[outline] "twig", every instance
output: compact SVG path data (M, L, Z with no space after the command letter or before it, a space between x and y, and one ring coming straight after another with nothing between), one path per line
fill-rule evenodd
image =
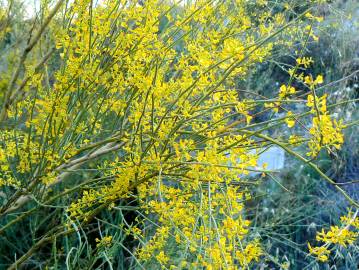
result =
M7 115L7 111L10 105L11 105L10 100L11 95L12 97L12 92L15 86L17 80L20 74L20 72L28 55L40 39L44 31L55 15L60 8L64 0L59 0L55 6L52 10L49 15L41 26L39 30L34 36L34 37L30 39L20 58L18 65L13 75L6 92L4 98L4 102L1 109L0 116L0 123L4 121Z
M18 87L11 95L8 102L9 106L15 101L17 97L26 85L30 78L30 76L26 76ZM50 50L37 65L35 68L35 73L39 71L39 70L46 62L50 57L55 50L55 47L52 47Z
M357 70L347 76L344 77L336 81L331 82L327 84L317 88L316 90L319 90L324 88L329 87L341 82L346 80L350 78L358 73L359 73L359 70Z
M349 202L351 204L357 208L359 208L359 203L351 198L342 188L338 186L336 182L335 182L329 177L320 169L319 169L317 165L306 159L283 144L279 142L274 139L263 134L253 132L249 131L242 131L245 133L256 136L269 141L277 145L287 152L293 156L309 165L312 168L321 175L324 179L335 187Z
M96 150L95 151L84 156L73 160L67 164L67 166L60 165L55 171L60 171L64 169L68 170L59 174L54 182L49 185L43 187L43 189L47 189L61 182L72 172L69 171L79 168L83 164L91 160L93 160L101 156L117 150L121 148L125 143L123 142L118 144L111 142ZM21 195L16 200L12 206L5 210L2 211L7 214L16 210L21 207L33 198L29 195ZM38 179L34 179L30 186L34 186L37 183Z

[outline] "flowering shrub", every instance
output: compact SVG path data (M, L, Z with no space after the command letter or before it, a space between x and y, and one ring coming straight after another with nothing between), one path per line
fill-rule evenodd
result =
M316 91L325 78L303 73L313 61L301 51L296 55L297 65L286 72L292 77L279 88L275 98L262 100L242 94L237 85L259 64L274 56L278 45L287 48L298 46L304 48L308 39L318 41L312 26L323 19L311 11L314 1L307 6L275 5L266 1L190 1L177 4L170 1L102 1L95 5L91 0L78 0L70 4L60 0L51 9L44 6L44 19L34 29L21 54L12 76L6 83L1 112L0 184L7 199L0 210L1 215L6 215L34 202L38 204L2 227L1 232L45 206L57 203L59 198L67 196L61 212L62 221L16 260L10 269L14 269L23 263L45 244L89 226L104 211L118 211L123 203L135 201L137 217L129 224L124 217L119 230L137 240L137 246L133 250L123 247L135 260L138 267L145 269L235 269L248 268L265 259L267 253L261 246L260 236L252 232L251 221L246 215L245 203L251 200L252 186L247 176L250 172L271 173L257 162L262 149L275 144L316 170L330 183L335 183L313 163L294 150L298 143L307 143L307 155L313 160L323 148L329 151L340 148L343 142L344 123L333 118L326 103L326 94L319 96ZM355 240L350 231L334 242L329 233L320 233L317 239L330 243L349 244ZM96 248L102 252L116 243L115 236L109 235L96 240ZM269 132L281 126L292 128L290 138L273 138ZM322 261L329 255L327 249L308 247ZM288 105L306 102L310 110L296 111ZM255 121L255 115L268 113L269 109L274 111L266 121ZM359 206L339 186L334 185L355 206ZM293 88L293 81L302 84L302 89ZM309 117L311 122L309 128L302 122ZM117 226L108 219L103 225ZM286 112L284 117L279 117L278 112ZM332 227L332 235L340 228ZM303 9L302 13L295 12L299 8Z

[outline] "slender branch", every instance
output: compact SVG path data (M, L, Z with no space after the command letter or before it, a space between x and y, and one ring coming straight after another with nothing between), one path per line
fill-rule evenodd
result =
M93 152L86 155L73 160L67 164L67 166L60 165L55 171L61 171L62 169L66 169L66 171L59 174L54 182L47 186L42 187L43 190L46 190L55 185L63 181L71 172L71 170L75 170L85 163L92 160L99 158L99 157L119 149L126 143L123 142L118 144L111 142L98 149ZM21 207L33 198L29 195L20 195L12 205L6 209L1 210L3 213L7 214L16 210ZM38 179L34 179L30 186L35 186L36 183L38 183Z
M317 165L306 159L297 153L292 150L282 143L270 137L263 134L251 132L252 131L247 131L243 130L244 133L250 134L260 138L264 139L273 143L280 147L287 152L293 156L309 165L312 168L321 176L328 182L334 186L350 203L351 204L357 208L359 208L359 202L356 201L351 198L342 188L338 186L336 182L334 181L329 177L320 169L319 169Z
M61 236L64 236L72 233L76 230L73 228L70 229L62 231L59 232L50 236L45 236L42 238L34 245L22 256L17 260L9 267L8 266L8 270L13 270L18 269L18 267L22 264L28 259L39 249L44 245L51 242L55 239Z
M8 102L9 106L15 102L18 96L26 85L30 78L30 76L26 76L18 87L11 95ZM37 73L40 69L47 61L53 53L55 51L55 47L52 47L49 51L37 65L35 68L35 73Z
M24 50L21 56L17 67L13 75L6 92L4 97L4 101L1 109L0 116L0 123L2 122L6 119L7 115L7 111L10 105L11 105L10 100L14 88L16 84L16 82L20 74L21 70L28 55L40 39L43 33L53 18L60 8L64 1L65 0L59 0L55 6L51 11L49 15L45 20L38 31L34 36L35 37L31 38L28 44Z
M319 87L315 90L318 90L332 86L348 79L352 77L358 73L359 73L359 70L357 70L348 75L336 81L331 82L325 85Z

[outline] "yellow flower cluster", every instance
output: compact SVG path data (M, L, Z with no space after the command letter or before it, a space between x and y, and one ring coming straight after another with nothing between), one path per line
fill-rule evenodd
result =
M96 238L95 240L97 244L97 248L99 248L110 247L112 243L112 236L104 236L104 237L100 239Z
M283 84L280 88L279 90L279 94L278 101L272 102L267 102L264 104L265 108L272 108L274 112L278 113L279 109L280 104L281 106L282 101L286 99L290 96L295 94L296 93L296 89L292 86L287 86Z
M325 232L323 229L322 231L317 233L316 240L319 241L341 245L345 247L348 245L346 244L351 244L356 240L357 234L353 232L346 228L340 228L337 226L331 226L329 231Z
M344 127L341 121L332 120L327 111L326 100L326 94L321 97L314 96L310 94L308 95L307 106L311 108L312 115L314 114L312 122L312 126L309 131L312 136L308 144L310 150L307 154L308 156L315 157L319 153L321 149L326 147L329 151L330 147L334 147L339 150L344 141L344 137L342 131Z
M331 253L331 248L335 247L335 245L339 245L345 247L354 243L358 239L359 233L359 219L357 216L357 211L355 215L351 212L349 212L348 215L341 217L341 226L331 226L329 230L325 231L323 228L321 232L317 232L316 239L319 242L323 242L323 245L317 247L313 247L308 243L309 252L316 257L319 261L324 262L328 260Z
M286 122L288 127L291 128L295 125L295 120L292 118L293 114L291 111L288 111L287 114L287 118L285 119L285 123Z
M296 92L295 88L293 86L289 86L283 85L280 88L279 94L279 98L282 99L286 98L287 96L295 94Z
M319 261L324 262L328 261L330 253L331 253L330 250L328 250L326 246L312 247L309 242L308 245L308 247L310 254L314 255Z
M298 58L297 57L296 62L299 66L303 66L304 68L308 68L313 62L314 64L314 62L312 58L313 57L301 57L303 58Z
M322 75L318 75L314 80L312 76L305 76L304 78L304 82L311 88L313 88L318 85L323 83L323 77Z
M317 96L315 89L324 82L323 76L319 75L314 79L312 75L307 75L305 76L303 72L299 74L296 73L296 69L290 69L289 74L307 86L311 92L307 98L307 107L311 108L310 112L313 116L312 121L312 125L309 131L311 137L308 143L310 151L306 154L313 158L317 156L321 149L326 148L329 152L331 146L339 150L344 141L342 130L344 127L341 120L337 121L332 119L327 110L327 93L320 97ZM309 67L313 62L312 57L301 57L296 60L298 66L305 68ZM292 112L289 111L285 120L289 128L290 127L294 127L295 121L292 116ZM283 87L280 94L280 98L283 98L288 92L288 87Z

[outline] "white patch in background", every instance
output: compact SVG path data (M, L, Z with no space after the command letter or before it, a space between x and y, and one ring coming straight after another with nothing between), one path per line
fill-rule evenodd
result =
M36 14L37 13L39 12L40 8L40 0L24 0L23 3L24 8L25 12L25 19L29 19L33 18Z
M263 153L259 155L258 162L258 167L263 167L263 164L267 164L266 170L274 170L272 171L279 170L283 168L284 168L285 154L284 150L281 148L277 146L272 146ZM255 172L254 174L260 174L256 172Z
M276 172L284 168L285 156L285 151L281 148L277 146L271 146L264 151L266 152L261 153L258 158L257 162L257 166L252 168L252 169L257 170L263 170L264 164L266 164L265 170L268 171L276 171ZM265 149L257 149L255 150L251 150L250 149L249 154L255 155L257 152L261 152ZM248 175L251 176L255 176L259 174L261 174L261 172L256 172L250 171ZM241 163L241 161L238 157L237 161L237 165ZM232 166L236 166L236 164L232 164L230 163L227 165ZM241 178L245 175L240 175ZM226 154L229 155L229 153Z
M264 152L259 155L257 162L257 167L253 169L263 170L263 165L265 164L267 165L265 169L267 171L278 171L284 168L285 156L285 151L281 148L277 146L272 146L269 148ZM261 172L251 172L250 171L249 176L255 176L259 174L261 174ZM255 150L253 150L252 154L255 154Z

